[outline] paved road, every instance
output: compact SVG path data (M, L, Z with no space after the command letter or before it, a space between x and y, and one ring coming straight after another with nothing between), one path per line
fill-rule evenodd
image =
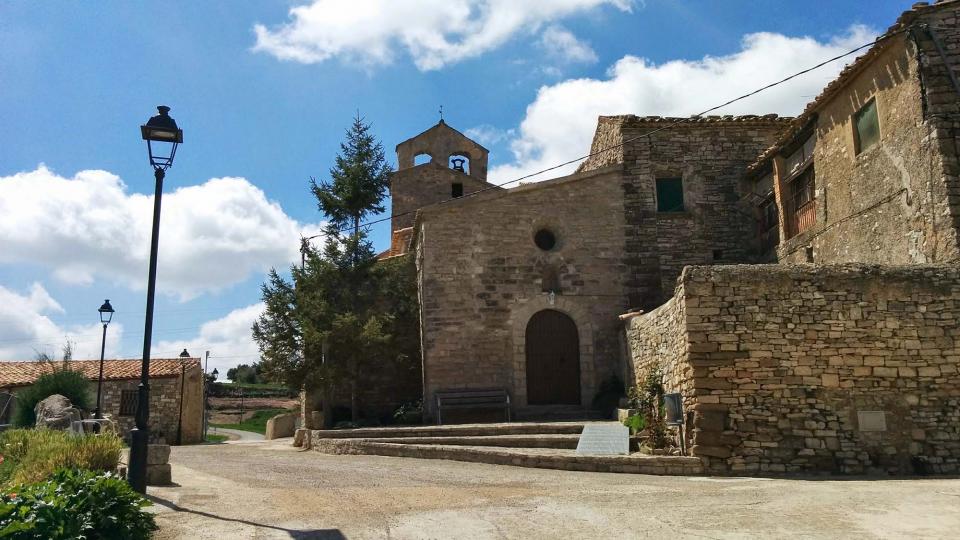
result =
M231 436L226 442L228 443L247 442L260 442L264 441L264 435L254 432L210 426L209 434L218 434Z
M664 477L541 470L446 461L364 456L331 456L290 448L288 439L282 442L174 447L172 451L173 478L179 487L150 488L161 529L159 538L318 538L322 539L517 538L569 539L574 538L955 538L960 526L960 479L870 480L819 480Z

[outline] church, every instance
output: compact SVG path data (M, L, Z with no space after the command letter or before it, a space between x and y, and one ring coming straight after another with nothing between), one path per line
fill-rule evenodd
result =
M791 119L771 115L680 119L626 116L600 117L590 156L573 175L504 189L487 182L488 151L443 121L397 146L398 170L392 177L392 246L385 256L412 255L416 260L421 311L425 415L435 418L436 392L457 389L504 389L509 394L514 415L523 418L564 412L573 417L587 413L602 384L614 377L624 380L625 351L619 315L632 309L653 309L672 295L675 282L684 266L754 262L761 255L754 241L749 204L739 194L745 169L772 143Z

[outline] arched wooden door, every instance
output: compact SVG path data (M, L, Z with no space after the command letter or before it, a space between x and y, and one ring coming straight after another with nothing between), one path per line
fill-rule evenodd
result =
M570 317L558 311L552 310L543 310L533 315L526 328L526 365L527 399L529 405L558 404L580 404L579 338L576 325Z

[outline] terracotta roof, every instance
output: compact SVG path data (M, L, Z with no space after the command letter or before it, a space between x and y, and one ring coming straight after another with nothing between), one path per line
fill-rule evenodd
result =
M625 122L642 123L679 123L679 125L690 124L717 123L762 123L767 124L771 122L789 123L795 120L791 117L782 117L777 114L753 115L755 114L741 115L716 115L680 117L646 116L638 116L630 114L629 115L601 116L600 119L619 119Z
M838 76L825 86L819 95L812 101L808 103L804 110L780 136L775 144L763 152L754 163L748 167L748 171L752 171L769 159L801 131L823 103L837 95L850 81L854 76L858 74L893 41L893 34L902 32L912 24L919 15L951 5L956 6L960 0L941 0L932 5L926 2L918 2L913 4L912 8L903 12L897 20L882 36L878 37L876 43L862 55L857 57L848 65L843 68Z
M0 361L0 387L23 386L31 384L42 375L61 369L64 365L63 361L45 362L47 361L19 362ZM186 363L187 370L200 367L200 358L191 358L183 359L151 359L150 368L150 378L176 377L180 375L183 363ZM120 380L139 379L141 371L141 360L104 360L104 380ZM97 380L99 373L99 360L74 360L66 363L67 368L83 373L88 379Z
M391 240L391 247L377 255L377 259L382 260L393 257L405 255L408 251L409 246L413 235L413 226L392 231Z

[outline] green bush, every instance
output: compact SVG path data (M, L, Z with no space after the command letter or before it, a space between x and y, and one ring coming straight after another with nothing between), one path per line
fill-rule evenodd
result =
M49 540L82 538L91 539L149 539L157 528L153 515L142 509L151 504L136 492L120 477L107 473L63 469L56 472L48 481L17 486L14 492L0 496L0 538Z
M631 434L636 434L644 430L646 426L646 418L641 414L635 414L630 416L624 421L624 425L630 429Z
M75 436L66 432L44 429L17 429L0 433L0 454L3 458L3 462L0 466L0 484L9 485L43 481L59 469L68 468L76 468L97 471L116 471L123 443L120 438L114 434L88 435Z
M69 370L61 370L40 376L33 385L18 393L13 423L20 427L31 427L35 425L36 419L34 410L38 402L53 394L60 394L69 399L75 408L83 410L89 409L92 401L90 393L91 385L82 373Z

